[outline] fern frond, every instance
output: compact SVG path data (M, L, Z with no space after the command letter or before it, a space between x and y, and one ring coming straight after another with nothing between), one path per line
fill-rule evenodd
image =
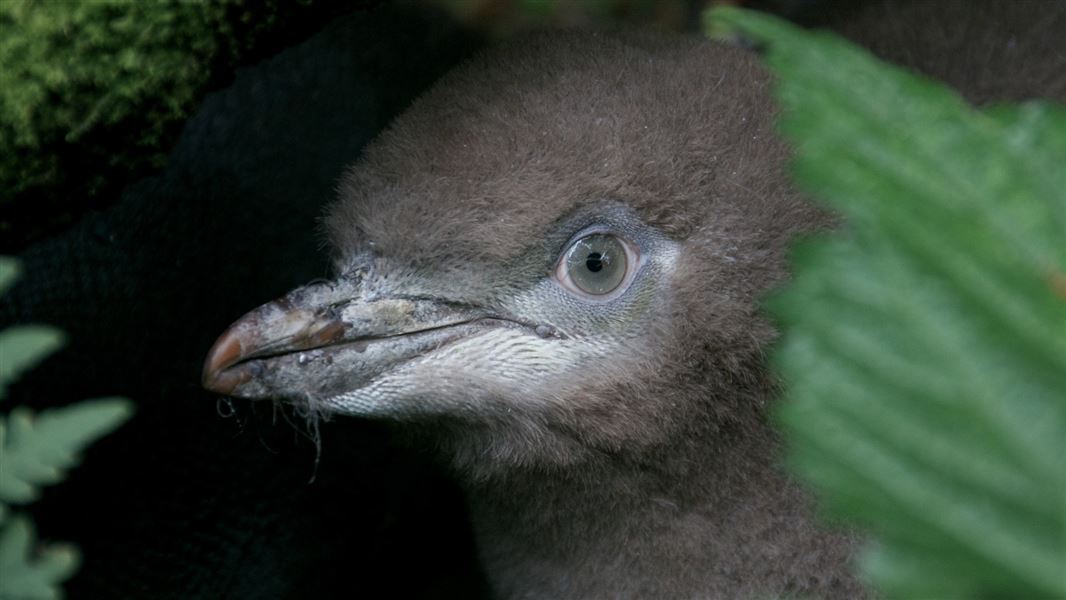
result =
M6 396L6 385L18 379L21 373L31 368L46 356L54 352L64 344L64 336L62 332L52 327L40 325L24 325L11 327L0 331L0 400Z
M34 499L40 486L54 483L62 479L64 471L77 463L78 455L88 444L116 428L128 419L132 413L132 405L127 400L118 398L104 398L84 401L67 407L46 410L35 416L30 410L20 407L13 409L5 422L0 421L0 501L19 503Z
M32 523L25 517L17 517L0 530L0 598L26 600L50 600L63 597L59 584L69 578L77 569L80 562L80 555L72 545L60 544L40 546L37 542Z
M0 256L0 294L4 293L9 286L17 279L20 274L21 269L17 260L8 256Z
M712 23L754 39L765 48L765 59L775 75L782 109L780 128L796 149L794 171L801 186L833 207L849 222L847 234L807 241L794 252L795 279L767 305L783 326L775 363L787 390L777 415L790 449L789 465L818 492L826 512L864 527L876 540L860 560L864 574L884 596L907 598L1066 598L1066 328L1066 113L1063 107L1040 102L979 112L943 86L881 63L836 37L807 32L757 13L724 7L712 13Z

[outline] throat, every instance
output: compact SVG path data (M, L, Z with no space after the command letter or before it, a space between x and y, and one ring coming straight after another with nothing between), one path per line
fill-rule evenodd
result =
M820 531L811 525L810 504L806 495L774 467L773 442L765 439L723 447L693 448L641 462L605 457L596 464L515 472L467 485L466 490L480 555L498 598L624 597L754 597L770 594L814 593L830 597L862 597L860 589L845 567L855 541L845 533Z

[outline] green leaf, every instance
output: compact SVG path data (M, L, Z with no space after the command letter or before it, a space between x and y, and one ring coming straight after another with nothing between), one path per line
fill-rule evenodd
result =
M43 600L61 598L62 594L59 584L66 580L77 570L80 558L76 549L69 545L53 545L37 548L33 527L29 520L23 517L16 517L0 529L0 599Z
M31 368L45 357L63 345L64 339L62 332L52 327L36 325L24 325L11 327L0 331L0 399L6 396L6 386L19 378L22 372Z
M12 257L0 255L0 294L3 294L14 282L20 276L20 269L18 261Z
M782 340L773 360L787 388L777 416L790 448L789 465L816 490L829 516L865 526L875 539L860 561L865 576L887 595L910 597L1066 597L1066 335L1066 110L1043 102L977 111L947 88L883 63L836 37L804 31L760 14L724 7L711 12L711 29L745 35L765 48L765 60L775 74L782 113L780 128L796 149L794 168L799 185L847 217L845 230L796 248L794 281L767 303L782 326Z
M63 478L65 470L77 463L77 456L88 444L117 427L132 415L132 405L126 400L115 397L81 402L73 406L45 411L36 417L28 409L17 407L7 416L0 415L0 599L52 599L62 597L61 583L73 575L81 561L75 547L67 545L37 546L31 522L23 516L8 520L6 502L26 502L36 497L39 486L57 482ZM63 343L62 333L49 326L17 326L0 331L0 400L5 396L7 384ZM0 255L0 293L18 277L18 261Z
M78 462L78 454L91 442L118 427L132 415L132 405L127 400L118 398L105 398L85 401L66 407L47 410L35 416L27 409L20 407L12 410L5 423L0 421L0 500L7 502L28 502L36 497L39 486L58 482L64 475L64 471Z

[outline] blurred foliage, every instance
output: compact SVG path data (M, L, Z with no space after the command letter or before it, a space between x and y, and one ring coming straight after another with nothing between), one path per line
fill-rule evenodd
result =
M0 471L0 502L22 503L34 500L38 495L40 486L60 482L64 475L64 470L76 464L78 453L95 439L109 432L127 419L132 411L129 403L116 397L82 401L77 404L59 409L46 410L36 415L27 409L20 407L13 409L4 420L0 418L0 446L4 454L0 461L3 467Z
M875 540L861 559L862 572L877 589L891 597L1066 597L1066 241L1066 109L1040 102L977 112L948 89L884 64L832 35L805 32L765 15L728 8L709 13L711 33L740 34L765 46L765 59L777 77L777 94L783 109L780 127L796 148L795 174L802 187L848 218L843 231L803 243L795 253L795 280L769 302L784 331L775 359L787 391L778 416L790 448L789 462L800 477L815 488L828 514L866 528Z
M18 516L0 526L0 600L44 600L62 597L61 583L71 577L77 570L80 563L80 556L76 548L69 544L51 544L39 547L31 520L23 516Z
M0 599L47 599L61 597L60 584L75 572L80 561L77 549L68 544L38 545L30 519L20 515L9 518L7 504L29 502L37 497L40 486L62 481L65 470L77 464L77 455L90 443L121 425L132 415L132 404L118 397L84 401L71 406L43 411L38 415L23 407L17 407L7 415L0 415ZM0 401L6 394L6 387L22 372L62 345L62 334L53 328L42 326L23 326L0 331ZM14 259L0 257L0 294L12 283L19 273Z

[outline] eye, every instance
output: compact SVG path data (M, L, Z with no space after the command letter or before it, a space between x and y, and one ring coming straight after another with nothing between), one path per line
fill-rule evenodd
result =
M583 295L597 297L606 296L619 289L627 282L637 263L638 256L636 251L629 242L611 234L592 234L577 240L564 252L556 268L556 278L567 290Z

